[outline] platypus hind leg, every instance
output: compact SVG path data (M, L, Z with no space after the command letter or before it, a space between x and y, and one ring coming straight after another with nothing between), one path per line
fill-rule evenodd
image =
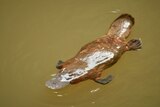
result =
M104 85L107 84L112 81L112 77L113 79L112 75L107 76L106 78L100 79L95 79L94 81L96 82Z
M63 67L62 64L65 63L61 60L59 60L56 66L57 69L61 69Z

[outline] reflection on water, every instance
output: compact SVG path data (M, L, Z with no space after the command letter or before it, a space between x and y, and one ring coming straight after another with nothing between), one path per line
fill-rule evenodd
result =
M159 1L148 1L144 0L136 1L131 1L125 0L121 1L103 0L95 0L89 1L83 0L79 1L71 0L67 0L60 1L56 0L50 1L49 0L43 1L10 1L2 0L0 3L1 20L0 21L0 66L0 106L3 107L76 107L121 107L156 107L160 106L159 98L160 100L160 78L159 55L160 49L156 46L160 45L159 38L160 40L159 31L160 26L159 21ZM75 85L71 85L59 90L51 90L44 86L46 80L50 79L49 75L58 72L55 67L58 60L65 60L75 55L81 46L99 37L105 33L113 20L123 13L131 13L135 18L136 22L129 39L136 38L141 38L143 42L143 48L141 51L133 52L128 52L120 59L118 63L104 72L103 76L111 74L114 76L113 81L106 85L101 85L89 80Z

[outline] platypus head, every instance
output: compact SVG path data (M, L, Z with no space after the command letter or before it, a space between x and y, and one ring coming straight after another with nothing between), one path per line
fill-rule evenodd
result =
M67 81L63 81L61 75L59 74L55 74L57 75L54 75L52 79L48 80L45 85L49 88L54 89L59 89L64 87L70 83Z
M121 15L116 19L115 19L111 25L107 34L107 35L112 36L114 36L120 38L127 38L128 37L132 27L134 24L134 19L131 15L127 14L123 14Z

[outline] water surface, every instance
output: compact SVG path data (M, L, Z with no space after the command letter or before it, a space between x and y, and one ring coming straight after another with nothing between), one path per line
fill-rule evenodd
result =
M159 98L160 100L160 54L159 56L160 50L160 34L159 8L160 2L157 0L131 0L121 0L117 1L109 0L82 0L78 1L72 0L44 0L46 1L38 0L27 1L11 0L1 0L0 3L0 61L0 106L3 107L159 107L160 105ZM141 51L125 53L121 59L112 67L104 71L103 76L110 74L114 76L113 81L107 85L101 85L89 80L75 85L71 85L60 90L51 90L44 86L45 81L51 78L50 75L57 72L55 65L59 59L65 60L75 55L81 46L101 36L106 32L112 21L122 13L128 13L134 16L136 22L129 39L136 38L141 38L143 42L143 48Z

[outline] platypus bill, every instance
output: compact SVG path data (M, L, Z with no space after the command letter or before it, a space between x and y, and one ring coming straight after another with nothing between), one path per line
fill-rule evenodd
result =
M61 61L58 62L56 67L59 71L52 79L47 81L46 84L47 87L53 89L59 89L64 87L69 84L73 84L89 79L101 84L105 84L109 83L112 79L112 75L106 76L106 78L100 78L102 71L116 63L123 53L127 51L136 50L141 49L141 41L138 39L133 39L127 42L126 38L129 36L131 29L134 24L134 19L131 15L127 14L123 14L118 17L118 18L114 20L109 29L109 30L104 36L97 39L83 46L77 54L72 58L66 61L65 62Z

